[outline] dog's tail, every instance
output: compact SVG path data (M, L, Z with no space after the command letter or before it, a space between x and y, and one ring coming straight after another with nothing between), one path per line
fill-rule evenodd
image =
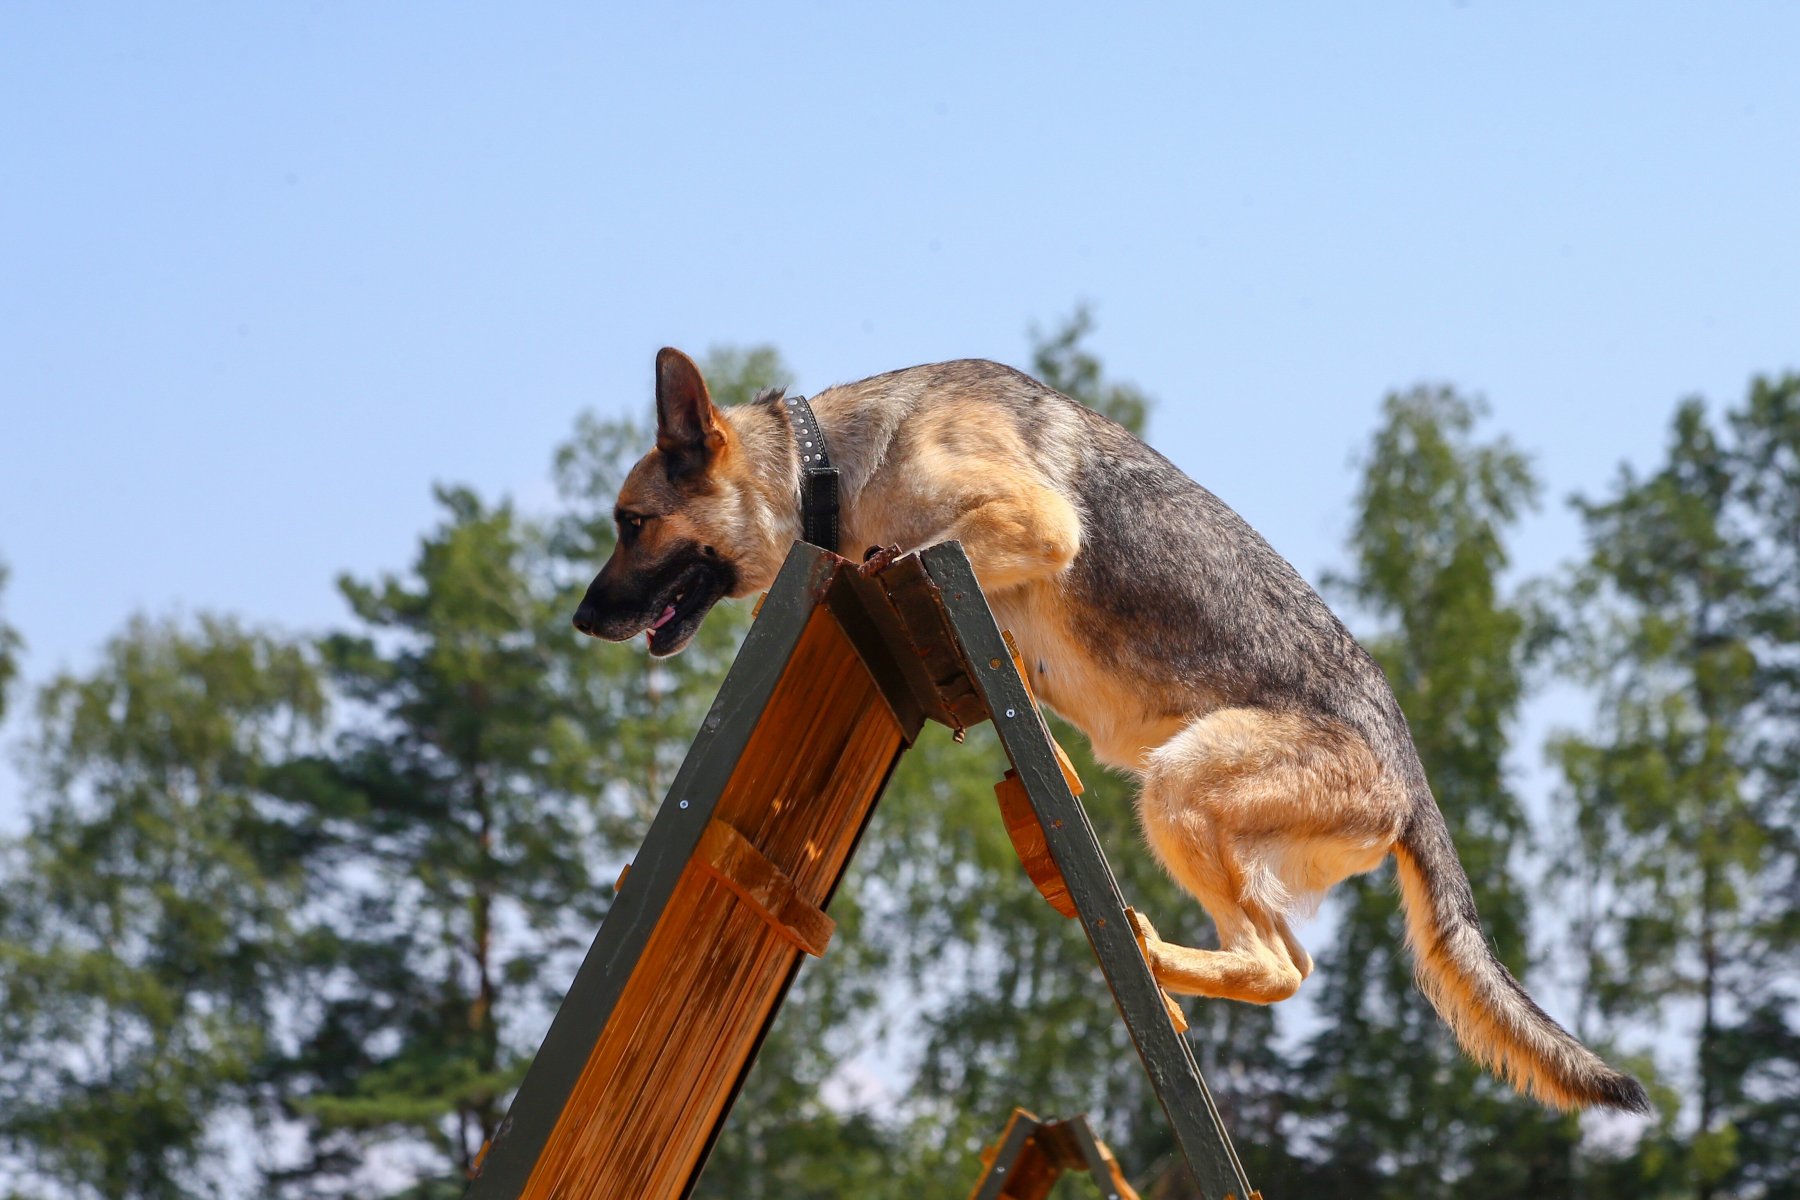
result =
M1459 861L1443 817L1421 776L1415 786L1413 808L1394 850L1417 982L1469 1055L1525 1093L1562 1109L1599 1106L1641 1113L1650 1112L1648 1096L1639 1081L1610 1067L1543 1011L1493 953L1478 919L1471 885Z

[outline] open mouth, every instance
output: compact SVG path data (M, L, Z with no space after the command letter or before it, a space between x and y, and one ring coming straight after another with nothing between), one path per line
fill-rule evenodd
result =
M645 631L651 653L656 656L667 656L683 648L697 630L700 621L727 589L718 572L703 564L681 576L660 611Z

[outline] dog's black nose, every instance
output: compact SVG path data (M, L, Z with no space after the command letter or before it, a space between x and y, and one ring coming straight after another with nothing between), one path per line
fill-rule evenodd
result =
M579 632L591 636L596 636L597 615L588 605L584 604L577 608L573 621L573 625Z

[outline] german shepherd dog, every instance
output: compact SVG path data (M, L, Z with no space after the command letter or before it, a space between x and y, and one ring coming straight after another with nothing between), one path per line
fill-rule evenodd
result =
M1173 992L1268 1004L1292 996L1313 966L1288 923L1338 882L1395 856L1418 982L1467 1052L1521 1090L1555 1106L1649 1111L1643 1086L1607 1065L1543 1012L1488 947L1465 875L1395 699L1380 669L1298 573L1231 509L1119 425L1018 371L988 361L955 361L906 369L822 391L811 403L840 480L843 545L913 549L959 539L1001 624L1013 631L1039 697L1086 733L1099 760L1141 780L1136 812L1154 855L1217 923L1217 951L1165 943L1146 921L1137 930L1158 981ZM618 541L574 617L581 632L616 641L646 633L653 656L680 652L715 601L765 591L800 531L801 441L779 394L725 410L715 407L696 364L667 348L656 359L657 445L630 471L617 500Z

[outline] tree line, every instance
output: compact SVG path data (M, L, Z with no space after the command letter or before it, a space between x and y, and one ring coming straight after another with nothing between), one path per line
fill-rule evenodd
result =
M373 579L341 578L342 625L321 636L290 636L230 615L128 619L91 669L23 688L0 592L0 709L17 733L30 796L24 831L0 846L0 1195L15 1197L454 1197L505 1108L750 618L744 606L721 606L687 653L669 661L576 637L566 618L612 541L611 501L648 430L584 415L554 455L557 504L531 514L461 487L438 488L439 517L406 566ZM1517 579L1508 546L1543 490L1527 453L1490 430L1482 403L1445 386L1389 394L1361 458L1344 561L1324 587L1389 674L1451 827L1498 954L1579 1032L1653 1085L1658 1115L1650 1122L1559 1115L1522 1100L1464 1060L1412 985L1389 869L1338 888L1306 1004L1278 1009L1190 1000L1191 1037L1254 1180L1269 1197L1800 1197L1800 375L1758 379L1734 406L1677 405L1660 458L1571 499L1585 535L1579 560L1541 579ZM807 967L765 1046L700 1185L709 1198L963 1195L1011 1106L1090 1115L1147 1197L1194 1195L1079 930L1050 912L1020 870L991 798L1000 754L981 730L960 746L934 728L902 765L832 910L841 930L828 957ZM1210 945L1206 917L1142 852L1127 781L1099 769L1063 728L1089 790L1084 799L1127 893L1172 939ZM1104 372L1080 313L1033 338L1033 373L1141 433L1152 401ZM740 402L789 375L774 349L717 350L702 364L720 402ZM1548 688L1579 697L1579 715L1540 747L1522 741L1521 707ZM1527 788L1516 766L1540 756L1551 769Z

